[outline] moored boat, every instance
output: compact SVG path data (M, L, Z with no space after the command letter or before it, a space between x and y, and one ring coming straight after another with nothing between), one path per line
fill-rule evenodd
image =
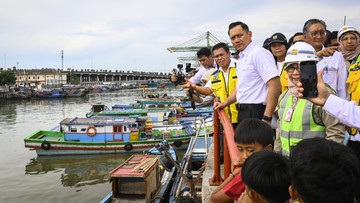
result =
M66 97L80 97L85 96L88 92L88 90L84 87L77 85L64 85L62 88L66 95Z
M111 171L109 180L112 182L112 191L99 203L122 202L152 202L156 203L167 202L168 197L168 193L172 185L174 176L176 173L176 169L172 163L177 161L176 153L165 139L156 146L149 150L147 154L137 155L133 155L118 167ZM169 158L164 154L164 150L170 155L172 160L168 160Z
M60 131L47 131L39 130L24 139L25 147L36 150L38 155L60 155L83 154L97 154L133 152L140 152L145 151L156 145L160 140L167 139L170 144L177 150L187 149L186 148L192 135L194 136L199 125L196 121L204 119L200 117L196 118L188 118L191 120L171 124L167 124L163 122L152 122L151 119L141 120L140 121L135 118L128 118L100 116L99 117L83 118L67 118L60 122ZM211 121L209 121L208 129L200 131L203 135L209 133L212 129Z
M36 96L37 98L48 99L53 99L66 97L64 96L66 95L64 91L60 90L45 90L37 92L36 91Z

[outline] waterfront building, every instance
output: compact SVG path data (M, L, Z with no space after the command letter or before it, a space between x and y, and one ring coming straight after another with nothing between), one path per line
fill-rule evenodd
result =
M60 86L64 84L67 84L67 73L62 71L58 69L44 68L40 69L20 69L15 71L16 75L16 86L39 88L39 89L43 86Z

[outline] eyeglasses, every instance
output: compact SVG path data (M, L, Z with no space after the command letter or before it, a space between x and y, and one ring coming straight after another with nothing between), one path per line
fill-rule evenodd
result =
M315 38L320 35L321 37L326 36L326 31L322 30L320 30L316 31L310 32L311 37Z
M299 63L292 63L288 65L285 69L288 73L293 73L296 69L299 73L300 72L300 68Z
M285 67L285 71L289 72L287 73L293 73L296 69L299 73L301 69L301 66L305 66L306 67L308 65L316 65L317 63L317 61L301 61L297 62L289 62Z

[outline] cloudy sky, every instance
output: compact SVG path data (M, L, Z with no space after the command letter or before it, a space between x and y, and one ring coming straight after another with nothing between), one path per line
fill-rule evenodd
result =
M177 57L191 55L187 53L170 53L166 48L178 45L205 33L209 31L222 41L228 42L227 29L229 23L240 20L248 24L253 33L253 40L260 45L267 37L276 32L282 32L289 38L292 34L301 30L305 21L311 18L319 18L326 22L330 31L337 30L343 25L345 15L347 25L353 25L360 29L360 5L358 0L281 1L277 0L268 1L262 0L245 1L227 0L218 1L162 0L105 0L101 1L85 0L5 0L0 2L0 67L9 68L15 66L21 69L42 68L62 68L61 52L64 51L63 69L71 68L80 70L86 68L116 70L128 70L162 72L170 72L178 62Z

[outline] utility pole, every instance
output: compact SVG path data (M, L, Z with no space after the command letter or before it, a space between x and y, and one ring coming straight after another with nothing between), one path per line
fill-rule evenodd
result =
M63 66L64 52L62 49L60 53L61 53L61 64L60 79L60 84L62 84L62 78L63 70Z

